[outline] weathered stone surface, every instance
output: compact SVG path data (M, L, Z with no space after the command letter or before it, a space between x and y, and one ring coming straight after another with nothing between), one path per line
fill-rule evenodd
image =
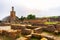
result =
M56 31L57 29L59 33L60 31L60 24L57 24L56 27Z
M38 28L38 26L26 26L27 29L33 29Z
M31 34L31 30L29 29L25 29L21 31L22 34L27 35Z
M41 38L41 35L39 34L32 34L32 37Z
M53 32L57 29L52 25L50 25L45 28L43 28L43 30L51 32Z
M17 25L11 25L11 29L19 30L20 28L21 30L25 29L25 26Z
M9 36L10 37L15 38L20 34L21 30L9 30L5 31L7 30L1 30L3 31L2 34L3 35Z
M38 27L39 28L35 28L34 31L34 33L40 33L44 30L43 29Z

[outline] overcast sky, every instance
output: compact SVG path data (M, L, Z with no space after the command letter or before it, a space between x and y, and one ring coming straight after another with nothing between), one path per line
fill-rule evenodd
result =
M19 17L23 16L27 16L29 14L33 14L37 16L38 17L40 17L45 16L43 17L48 16L59 16L60 14L60 0L0 0L0 20L4 18L5 17L10 15L11 8L13 5L15 9L14 10L16 11L16 15Z

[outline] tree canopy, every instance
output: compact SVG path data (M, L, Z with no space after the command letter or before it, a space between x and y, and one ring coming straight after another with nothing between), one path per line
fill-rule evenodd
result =
M21 16L21 18L19 20L23 21L25 18L26 17Z
M29 14L27 17L27 19L35 19L36 18L35 15Z

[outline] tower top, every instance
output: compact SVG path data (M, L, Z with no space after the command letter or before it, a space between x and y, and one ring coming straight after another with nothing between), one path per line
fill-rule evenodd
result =
M12 11L14 11L14 7L12 5Z

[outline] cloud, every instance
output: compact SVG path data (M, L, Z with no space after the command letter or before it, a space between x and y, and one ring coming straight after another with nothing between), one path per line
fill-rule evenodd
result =
M31 13L36 15L38 17L45 16L49 16L60 15L60 0L0 0L0 19L2 19L6 16L10 15L11 7L14 6L15 8L16 14L18 17L22 16L26 16Z

